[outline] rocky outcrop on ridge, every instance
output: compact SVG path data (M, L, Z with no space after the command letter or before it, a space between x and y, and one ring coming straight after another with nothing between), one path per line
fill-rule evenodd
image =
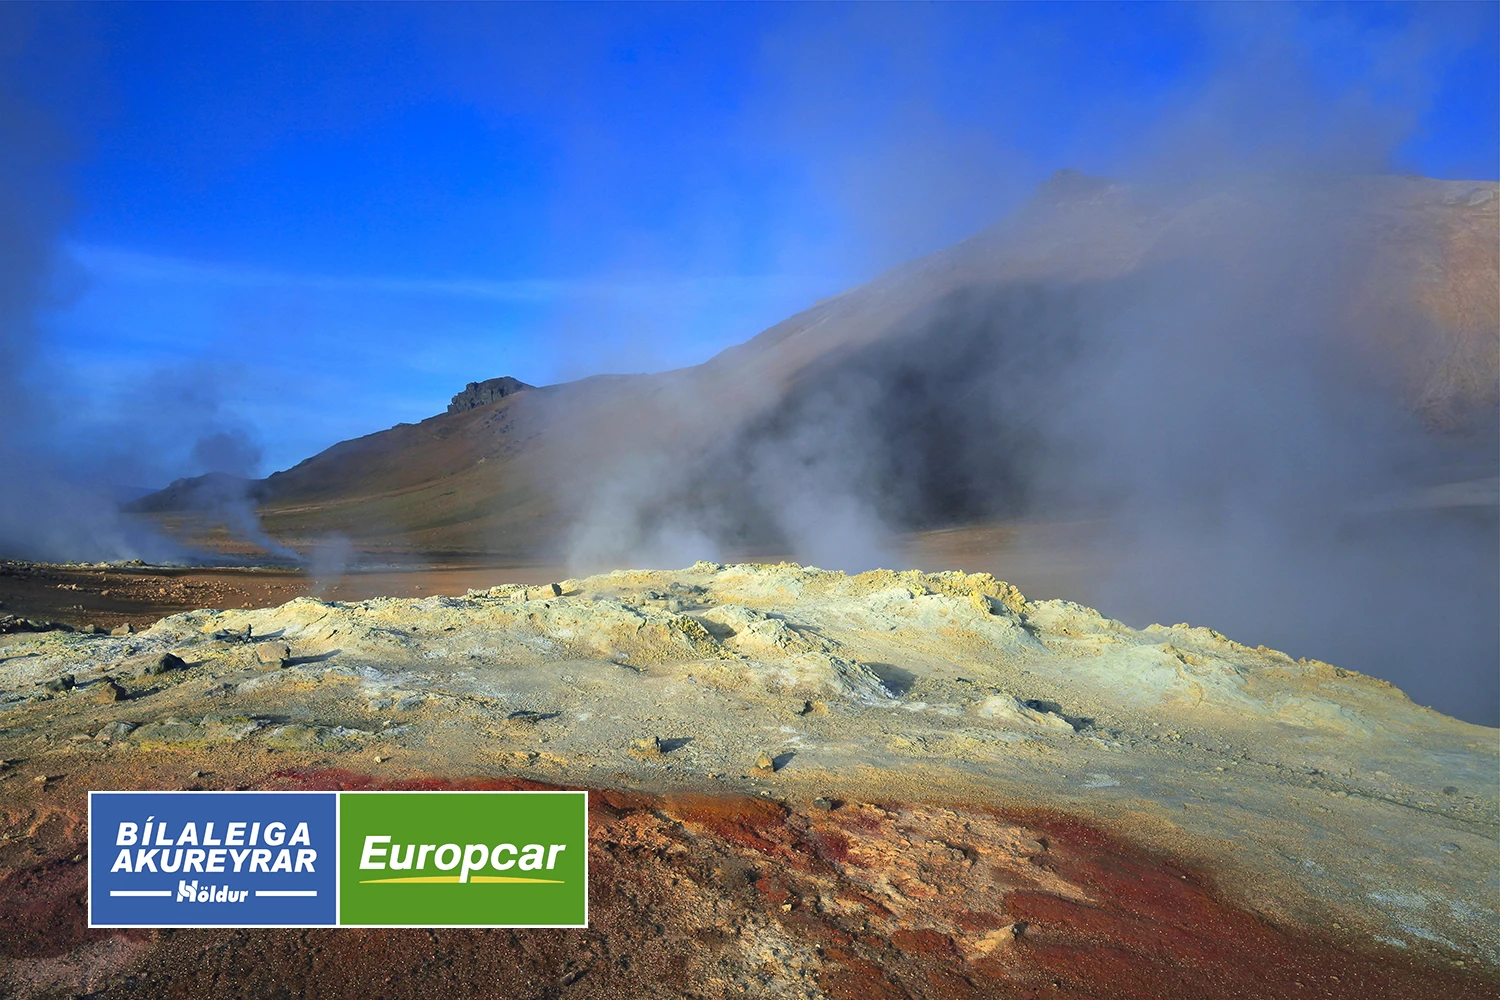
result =
M468 383L463 391L453 396L447 409L448 413L459 413L489 404L514 393L535 387L508 376Z

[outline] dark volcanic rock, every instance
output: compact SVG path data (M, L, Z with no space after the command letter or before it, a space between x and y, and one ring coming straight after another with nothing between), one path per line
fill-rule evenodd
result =
M140 664L140 673L144 676L156 675L176 670L186 669L186 663L179 657L169 652L165 652L144 659Z
M535 387L511 377L506 376L479 382L468 383L463 391L455 395L447 409L448 413L464 412L496 401L514 393Z
M0 634L26 632L71 631L70 627L64 624L55 622L33 620L11 615L0 615Z

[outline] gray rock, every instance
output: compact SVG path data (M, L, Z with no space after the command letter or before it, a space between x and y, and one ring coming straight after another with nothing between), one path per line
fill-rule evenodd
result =
M648 758L660 757L662 754L660 737L652 737L632 740L629 752L634 756Z
M448 414L463 412L483 406L520 391L536 388L509 376L468 383L463 391L455 395L447 409Z
M533 587L515 591L511 601L515 603L523 603L529 601L550 599L562 595L562 589L559 584L553 583L538 587Z
M288 643L276 641L266 641L258 644L255 648L258 662L264 665L284 666L291 658L291 653Z
M140 673L147 676L165 673L169 671L185 669L187 664L179 657L169 652L165 652L148 658L140 669Z

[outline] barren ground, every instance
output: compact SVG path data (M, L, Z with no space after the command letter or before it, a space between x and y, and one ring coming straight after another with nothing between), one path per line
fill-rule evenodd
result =
M0 957L4 987L17 996L410 996L433 993L497 997L1493 996L1500 957L1495 733L1419 708L1387 684L1321 663L1295 660L1186 625L1134 630L1065 601L1035 601L986 575L875 572L855 577L794 567L702 565L671 573L617 573L543 587L500 586L460 595L334 602L302 598L272 609L182 612L132 636L21 632L0 638ZM586 787L592 795L592 925L587 931L104 932L83 927L83 795L89 788L436 787ZM245 633L288 641L294 658L282 669L257 663ZM172 649L187 668L148 676L140 664ZM74 674L70 691L46 690L62 672Z
M320 576L305 569L269 564L171 567L140 565L69 565L0 561L0 615L110 629L125 623L143 628L168 615L204 607L245 609L272 606L304 595L334 601L358 601L378 597L460 595L497 584L563 579L569 573L560 563L480 552L459 556L404 551L389 553L365 550L350 555L352 566ZM956 567L1001 573L1029 594L1049 599L1072 592L1109 565L1105 525L1081 521L985 524L923 532L896 539L893 545L906 565L934 569ZM143 518L194 551L230 556L248 563L266 559L265 551L228 537L202 518ZM770 549L734 553L737 558L760 562L777 562L788 554Z
M415 566L351 571L324 582L300 569L229 567L81 566L8 562L0 564L0 613L40 621L53 621L73 625L98 625L107 629L126 623L145 628L165 616L201 607L246 608L273 606L301 596L318 596L328 600L351 601L383 596L461 595L471 588L561 576L557 567L503 565Z

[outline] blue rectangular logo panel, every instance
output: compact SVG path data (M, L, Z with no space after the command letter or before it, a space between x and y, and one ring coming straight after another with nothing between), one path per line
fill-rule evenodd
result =
M333 926L337 924L337 794L333 792L89 792L89 927L300 927Z

